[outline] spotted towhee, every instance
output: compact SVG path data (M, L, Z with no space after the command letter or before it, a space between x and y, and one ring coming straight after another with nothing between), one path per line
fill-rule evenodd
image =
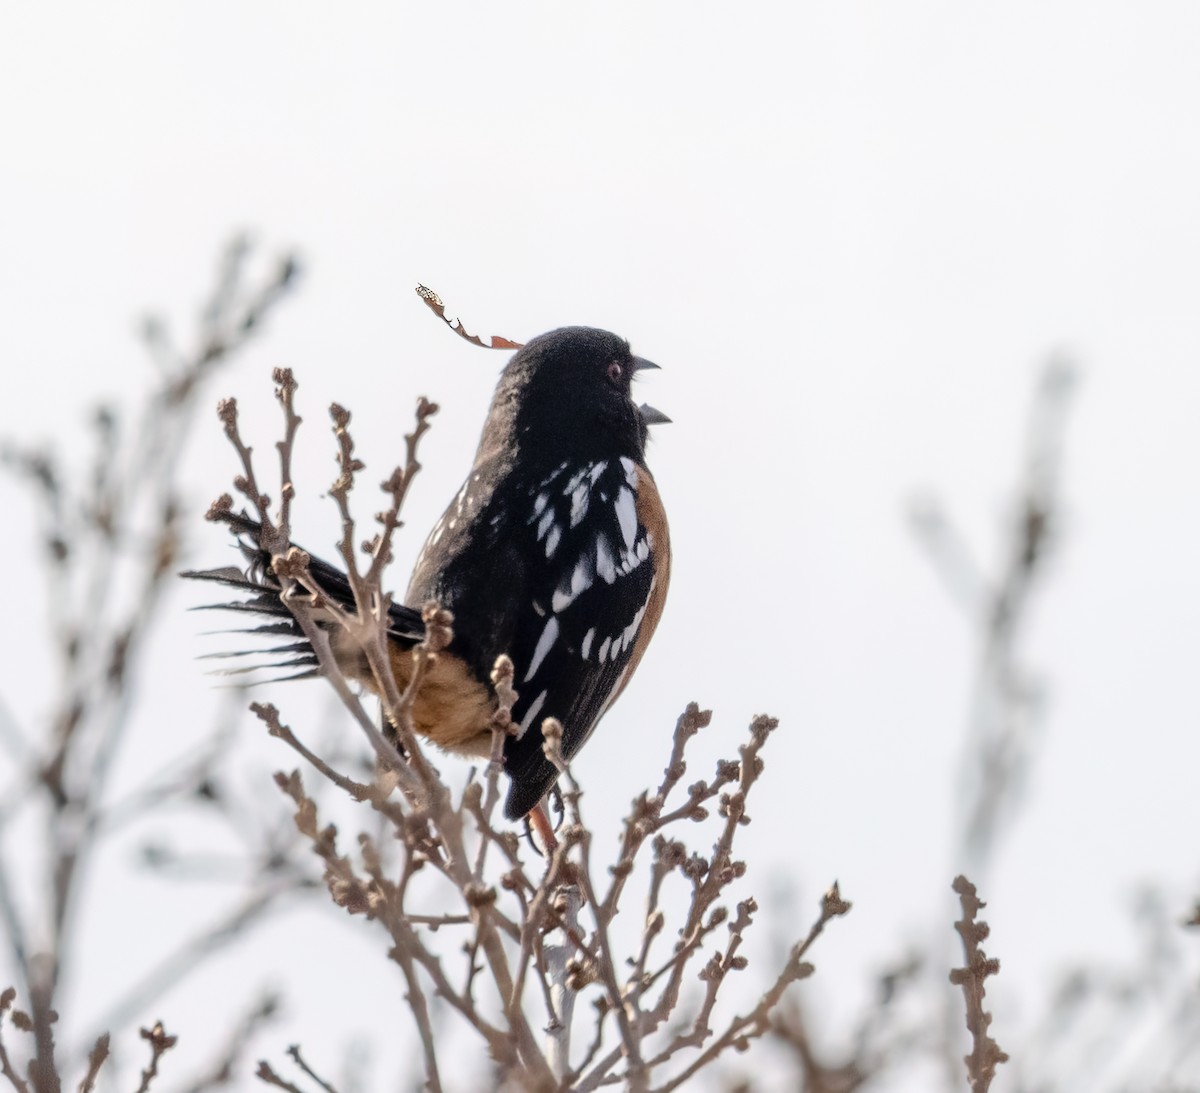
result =
M391 610L392 667L402 689L412 674L411 647L423 637L420 607L431 599L454 613L453 639L424 680L414 707L415 730L448 751L477 757L490 754L490 720L497 703L489 676L500 653L512 657L518 698L511 713L518 731L505 742L504 761L510 784L505 811L510 820L531 815L544 837L550 832L539 804L558 776L543 752L542 720L553 715L563 724L562 752L569 759L577 752L627 683L647 648L663 610L670 572L669 530L657 487L644 462L648 425L669 420L653 407L634 404L630 384L637 371L658 366L632 355L627 341L602 330L571 326L537 337L518 351L501 374L468 479L431 532L417 560L404 601ZM188 573L253 592L250 600L213 606L273 616L255 631L289 635L296 640L280 649L299 676L315 675L316 658L279 595L279 584L255 536L259 526L246 517L224 512L221 517L241 534L252 564L248 575L229 569ZM344 673L370 687L375 686L365 658L343 631L333 628L334 652ZM309 571L332 600L353 607L350 585L340 570L314 558Z

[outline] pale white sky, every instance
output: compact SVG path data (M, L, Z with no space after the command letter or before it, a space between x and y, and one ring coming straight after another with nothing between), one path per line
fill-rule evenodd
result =
M308 419L299 525L312 549L328 551L336 521L319 493L333 469L320 409L334 397L355 410L359 444L373 468L394 463L418 393L443 403L398 559L396 585L467 466L500 359L455 341L424 311L411 286L426 281L478 329L520 339L568 322L611 327L664 367L641 390L676 423L657 432L650 460L671 511L677 562L668 611L642 673L582 757L588 813L602 832L660 768L674 716L693 697L718 712L708 753L731 751L751 713L766 709L782 719L743 848L753 865L747 893L790 879L803 893L802 933L821 889L836 876L856 908L820 943L806 997L839 1018L852 1012L870 970L950 913L952 782L974 660L972 636L911 537L903 514L914 495L934 491L993 565L1035 378L1050 352L1067 351L1082 377L1066 440L1065 527L1027 645L1049 695L1044 737L1020 822L1003 842L985 896L1004 975L995 988L997 1037L1010 1048L1037 1022L1052 974L1068 962L1133 951L1127 912L1137 883L1160 883L1183 908L1200 885L1196 657L1200 629L1197 408L1200 397L1200 9L1188 3L640 4L176 4L11 4L0 17L0 369L6 389L3 436L63 439L100 395L134 393L150 372L133 335L139 315L157 308L188 330L224 238L247 227L269 248L298 247L307 270L300 293L275 316L268 335L211 392L238 395L263 448L275 437L268 370L281 363L297 370ZM383 961L382 938L316 913L291 917L227 963L248 984L270 976L297 984L278 1043L340 1044L367 1020L326 984L350 965ZM191 657L204 649L182 589L161 632L147 714L124 773L195 726L155 722L155 702L203 710L217 702ZM79 1006L90 1014L115 961L132 959L161 898L181 922L203 911L203 889L181 898L140 882L136 902L117 891L97 894ZM188 470L198 563L225 556L222 542L199 518L233 467L213 420L199 429ZM25 718L46 708L50 676L12 625L0 636L0 693ZM20 490L0 478L0 502L14 517L0 546L17 618L38 614L31 547ZM187 1039L218 988L214 976L183 985L158 1010ZM403 991L386 967L368 978L391 1028ZM308 688L269 696L299 712L319 693ZM267 742L257 749L262 765L291 763Z

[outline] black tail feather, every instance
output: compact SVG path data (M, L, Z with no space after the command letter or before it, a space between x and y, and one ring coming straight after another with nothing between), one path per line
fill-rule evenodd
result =
M321 674L319 669L313 668L289 675L259 678L250 680L241 679L233 680L223 683L214 683L215 687L223 689L236 689L240 691L268 684L313 679L318 678Z
M245 572L231 566L207 570L185 571L181 577L210 582L250 594L247 599L195 606L191 610L217 610L278 620L251 627L212 631L216 634L241 633L256 635L281 635L298 639L294 643L268 648L206 654L200 659L218 659L257 655L269 657L299 653L294 659L254 665L217 669L210 674L235 676L260 671L275 671L297 667L305 669L297 674L273 678L270 682L309 678L319 674L316 655L288 607L281 600L281 586L271 567L271 556L259 546L262 526L244 513L222 512L216 518L230 527L237 536L238 545L249 566ZM355 607L352 588L346 575L336 567L318 558L310 556L309 571L318 587L333 602L349 610ZM389 634L399 641L414 644L424 638L424 626L420 612L400 604L393 604L389 610Z
M275 677L260 681L266 683L277 683L318 678L321 674L318 668L313 668L307 670L284 676Z
M259 590L263 587L262 583L247 577L245 573L235 567L230 566L217 569L196 571L186 571L180 574L184 578L205 580L238 588L253 590Z
M236 668L225 668L211 670L208 674L216 676L235 676L249 674L261 671L283 670L300 667L305 668L314 668L317 664L315 656L311 656L299 657L274 663L249 665Z
M273 599L263 596L257 597L253 600L243 601L234 601L211 604L198 605L188 609L195 611L215 610L248 613L284 617L291 617L291 611L277 598ZM186 577L192 574L181 574Z
M200 655L197 659L205 660L212 659L229 659L250 656L272 656L281 654L305 652L311 649L311 645L306 640L290 644L260 649L232 650Z
M300 633L295 622L282 621L284 622L270 623L252 627L211 630L201 632L203 636L218 636L236 634L259 634L292 635ZM195 610L199 608L191 608Z

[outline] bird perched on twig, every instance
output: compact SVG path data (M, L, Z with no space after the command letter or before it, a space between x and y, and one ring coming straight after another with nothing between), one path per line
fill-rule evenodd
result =
M424 635L420 607L433 600L454 615L453 638L422 683L413 711L415 731L451 753L488 756L496 697L489 677L498 655L508 654L515 667L514 733L505 740L504 763L510 782L504 811L511 820L528 816L547 846L555 841L541 802L559 775L543 751L542 721L551 716L563 723L562 754L569 760L583 745L634 673L658 624L667 593L671 556L667 522L657 487L644 461L648 426L670 420L652 407L634 403L630 387L636 372L657 366L632 354L626 341L598 328L568 327L534 338L514 355L500 377L469 476L431 532L418 558L403 603L392 606L389 621L392 668L402 689L413 673L410 650ZM252 566L247 576L227 569L191 572L187 576L224 583L253 593L251 600L212 606L272 616L276 621L257 629L298 639L277 651L295 655L277 667L300 667L299 676L317 675L317 659L280 595L280 584L257 540L258 525L247 517L225 511L217 516L240 533ZM335 656L343 673L373 689L376 685L363 653L333 628ZM309 571L327 596L353 609L351 585L339 569L313 558Z

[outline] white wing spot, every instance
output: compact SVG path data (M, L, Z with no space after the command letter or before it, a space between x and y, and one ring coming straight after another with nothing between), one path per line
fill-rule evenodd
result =
M634 617L632 622L624 629L622 643L624 647L631 647L644 617L647 605L643 604Z
M582 659L587 659L591 650L591 646L595 636L595 627L588 630L583 640L580 652Z
M530 666L524 678L524 682L530 681L541 665L558 636L559 626L557 618L552 615L548 620L536 645Z
M563 461L546 477L542 481L541 486L546 486L562 473L569 466L569 461Z
M621 457L621 464L626 473L626 480L630 486L636 487L637 483L637 467L633 460L627 457Z
M591 557L585 554L579 561L568 579L564 580L554 594L552 602L552 610L559 612L571 604L580 594L591 586L594 574Z
M599 534L596 540L596 573L608 584L613 584L617 576L616 563L609 546L607 535Z
M545 551L547 559L552 557L558 545L561 536L561 532L559 527L555 524L551 529L546 541Z
M541 709L547 696L547 691L543 690L534 701L531 705L520 723L520 732L522 737Z
M619 493L616 504L616 512L626 550L631 552L634 548L638 523L634 495L628 488L622 488Z
M562 491L564 496L568 496L581 484L588 474L588 468L584 467L569 479Z
M611 643L611 638L606 637L602 643L598 652L598 661L602 664L608 659L608 655Z
M590 498L590 486L588 482L581 482L574 490L571 496L570 526L575 527L583 520L588 511Z

